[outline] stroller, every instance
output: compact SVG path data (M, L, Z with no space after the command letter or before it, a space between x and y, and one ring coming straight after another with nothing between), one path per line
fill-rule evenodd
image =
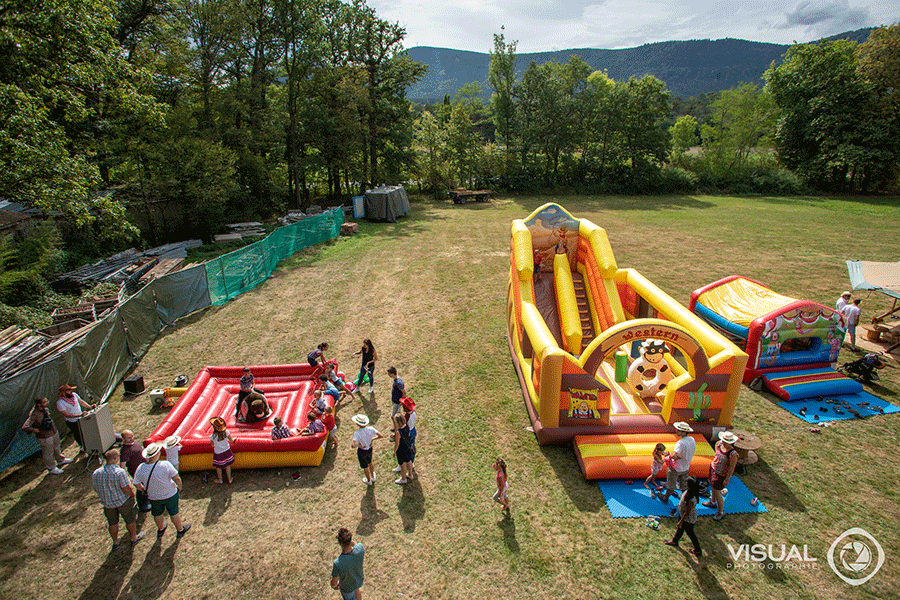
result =
M869 382L876 381L880 379L877 371L885 367L885 364L880 355L876 353L870 353L855 361L845 363L838 368L840 372L859 381Z

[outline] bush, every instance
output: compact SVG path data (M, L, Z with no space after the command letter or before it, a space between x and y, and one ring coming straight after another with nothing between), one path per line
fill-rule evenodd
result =
M13 307L0 302L0 330L14 325L22 328L31 329L38 329L52 325L52 320L49 314L39 309L27 306Z
M12 306L33 305L39 301L47 289L47 284L36 269L30 270L19 270L7 271L0 273L0 303Z
M662 171L662 191L668 193L678 192L683 193L691 193L697 191L700 180L698 175L685 169L666 166Z

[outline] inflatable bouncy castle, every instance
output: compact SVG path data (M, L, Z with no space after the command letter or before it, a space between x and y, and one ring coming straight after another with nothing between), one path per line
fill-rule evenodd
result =
M511 230L511 258L508 291L508 341L533 429L540 445L574 441L582 471L588 479L647 476L654 444L659 441L671 447L675 440L673 423L683 421L707 438L730 426L747 356L732 343L633 269L619 269L604 229L586 220L578 219L557 204L545 204L523 220L514 220ZM697 447L696 474L705 476L711 449Z

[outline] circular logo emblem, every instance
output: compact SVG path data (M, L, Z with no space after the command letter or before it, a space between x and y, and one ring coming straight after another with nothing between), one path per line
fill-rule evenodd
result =
M874 537L862 528L851 528L844 532L834 541L829 549L827 557L829 565L832 569L842 580L851 585L860 585L868 581L879 571L885 560L885 554L882 547Z

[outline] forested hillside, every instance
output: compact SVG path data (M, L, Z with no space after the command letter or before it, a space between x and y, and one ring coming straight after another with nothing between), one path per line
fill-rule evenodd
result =
M790 46L733 39L670 41L644 45L636 48L612 50L594 49L576 49L551 52L519 54L516 58L516 70L520 75L531 61L541 64L549 61L566 62L573 55L580 57L594 70L605 70L613 80L624 80L649 74L665 82L667 88L673 95L688 98L701 94L733 88L746 83L763 85L763 74L774 62L779 63ZM439 102L446 93L453 97L462 86L477 81L485 101L490 95L488 76L490 54L429 47L414 47L409 49L410 58L430 66L424 78L409 87L408 98L420 102ZM867 39L873 28L867 28L835 35L827 39L848 39L861 43Z

